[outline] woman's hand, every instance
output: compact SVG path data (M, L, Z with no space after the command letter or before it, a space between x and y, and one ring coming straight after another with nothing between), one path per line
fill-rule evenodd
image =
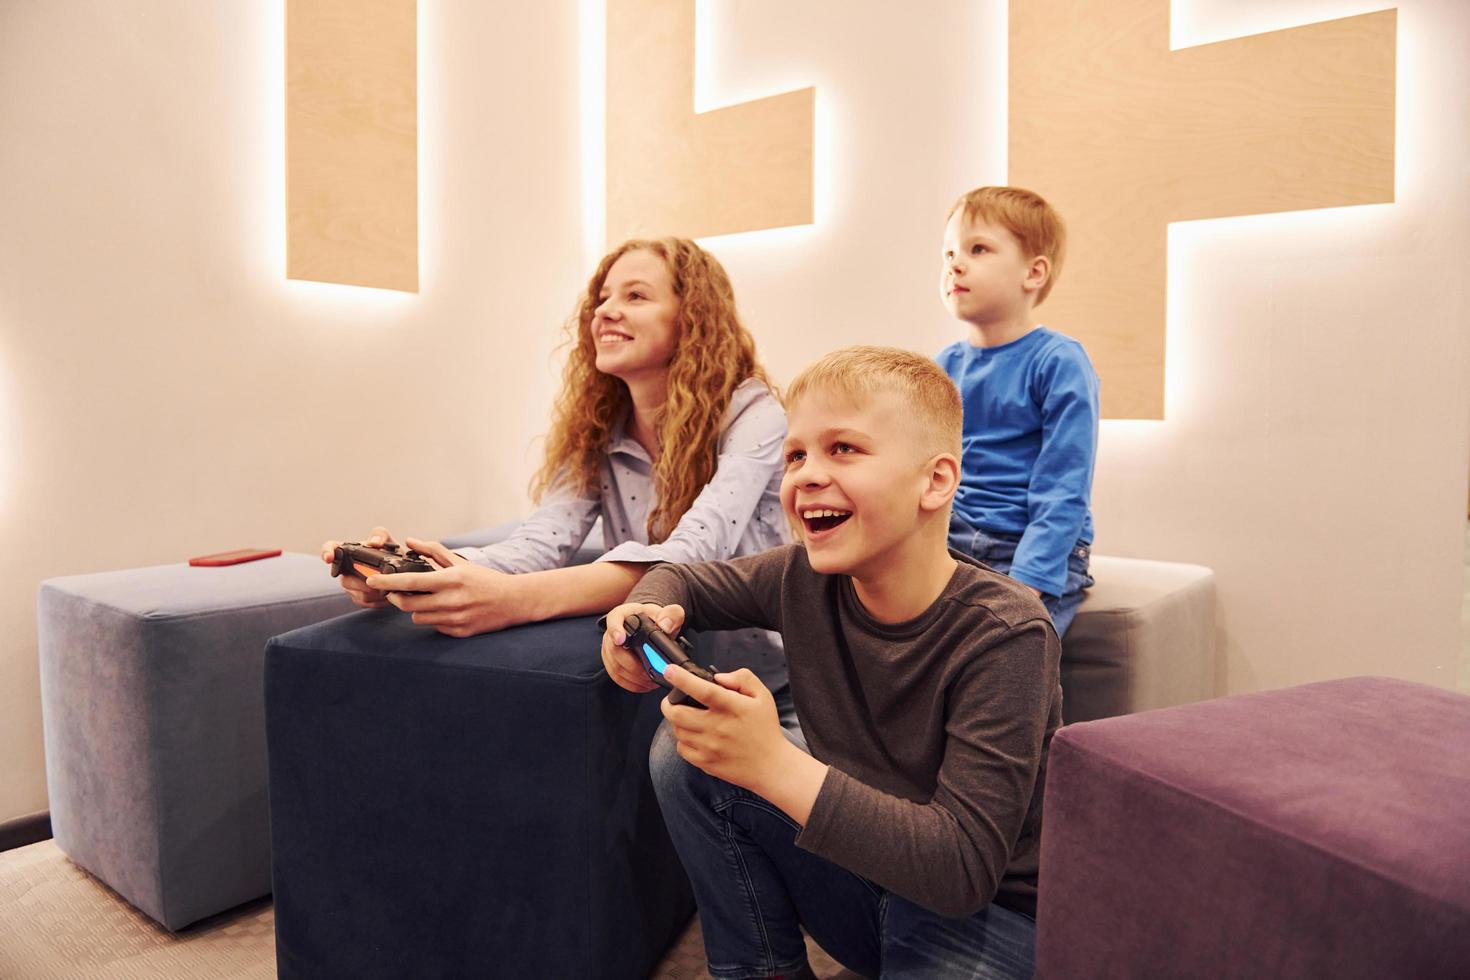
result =
M453 637L465 637L498 630L529 621L516 576L471 563L436 541L427 541L409 537L406 545L440 567L436 571L369 576L366 585L384 596L386 602L412 615L413 623L433 626L440 632Z
M389 605L386 593L368 587L362 577L347 572L338 576L339 583L355 605L370 609L383 608ZM386 543L397 543L389 531L381 526L376 526L361 543L369 547L380 548ZM333 563L335 550L342 542L329 539L321 547L321 556L323 561L329 565Z
M647 676L640 658L623 647L627 634L623 624L627 616L635 614L649 619L672 638L676 637L684 622L685 612L680 605L659 606L645 603L626 603L615 608L606 616L606 627L602 640L601 654L604 665L611 679L621 687L632 692L641 693L653 690L658 686Z

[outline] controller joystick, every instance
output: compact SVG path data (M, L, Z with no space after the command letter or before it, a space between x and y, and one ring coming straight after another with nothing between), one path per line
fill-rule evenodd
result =
M344 574L366 579L369 575L435 571L437 567L421 554L411 549L400 554L401 546L390 541L379 547L373 547L355 542L343 542L335 548L330 570L333 578ZM404 594L419 594L423 593L405 592Z
M709 682L715 683L715 668L702 666L691 658L692 648L684 637L671 638L651 621L635 613L624 617L623 627L627 638L621 646L638 656L647 676L658 685L672 692L667 696L671 704L703 709L707 707L690 695L674 687L663 675L668 665L676 665ZM607 625L606 616L597 621L599 630L605 632Z

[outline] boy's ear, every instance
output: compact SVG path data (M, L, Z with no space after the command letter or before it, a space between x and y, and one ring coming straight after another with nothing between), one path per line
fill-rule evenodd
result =
M1039 291L1049 280L1051 269L1051 262L1045 255L1037 255L1031 260L1023 286L1027 291Z
M934 512L948 506L958 488L960 472L959 462L953 454L941 453L931 458L927 464L928 482L920 501L920 510L927 512Z

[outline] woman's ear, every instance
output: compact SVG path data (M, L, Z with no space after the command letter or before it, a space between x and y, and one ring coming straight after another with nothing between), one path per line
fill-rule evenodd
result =
M948 506L958 488L960 472L959 462L953 454L941 453L931 458L927 465L928 482L920 501L920 509L927 512L934 512Z

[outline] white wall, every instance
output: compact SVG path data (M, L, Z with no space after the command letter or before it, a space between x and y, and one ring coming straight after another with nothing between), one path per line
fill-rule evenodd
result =
M0 0L0 532L19 564L0 606L0 820L45 808L33 616L35 587L43 577L163 562L246 544L303 549L382 520L402 531L442 534L518 513L553 384L548 353L585 277L579 38L580 4L421 0L422 294L407 296L283 281L280 3L197 4L188 0ZM1367 672L1453 685L1470 424L1470 306L1463 270L1470 257L1469 7L1456 0L1400 2L1398 200L1393 205L1176 225L1172 231L1168 420L1104 424L1095 499L1099 551L1207 563L1220 573L1223 693ZM818 85L817 225L709 240L731 271L747 318L778 381L838 344L879 341L932 352L959 335L937 298L935 253L944 208L963 188L1005 179L1005 5L995 0L936 0L917 6L876 0L702 1L704 107L808 84ZM1199 0L1175 5L1194 42L1370 9L1355 0ZM366 378L414 392L407 405L389 405L352 387Z
M1093 501L1100 553L1204 563L1218 572L1220 599L1219 693L1241 692L1354 674L1383 674L1452 687L1456 681L1467 470L1470 466L1470 305L1464 272L1470 248L1470 6L1459 0L1402 0L1399 9L1397 192L1394 204L1197 222L1171 227L1166 421L1104 421ZM898 343L928 352L961 336L938 301L936 255L943 211L962 189L1005 179L1004 3L955 0L926 4L920 21L910 6L837 0L706 2L713 104L815 82L819 90L818 224L814 227L708 240L730 267L768 363L783 380L830 346L862 342ZM1197 44L1382 8L1364 0L1175 0L1175 44ZM788 28L774 37L765 26L784 17Z
M10 555L11 584L0 596L0 821L46 808L33 614L37 583L45 577L183 560L190 555L248 545L311 551L325 538L361 535L380 520L401 533L446 534L517 514L551 385L549 352L585 278L581 231L576 3L485 4L475 0L422 0L420 62L422 293L413 295L284 281L282 2L197 3L192 0L0 0L0 534Z

